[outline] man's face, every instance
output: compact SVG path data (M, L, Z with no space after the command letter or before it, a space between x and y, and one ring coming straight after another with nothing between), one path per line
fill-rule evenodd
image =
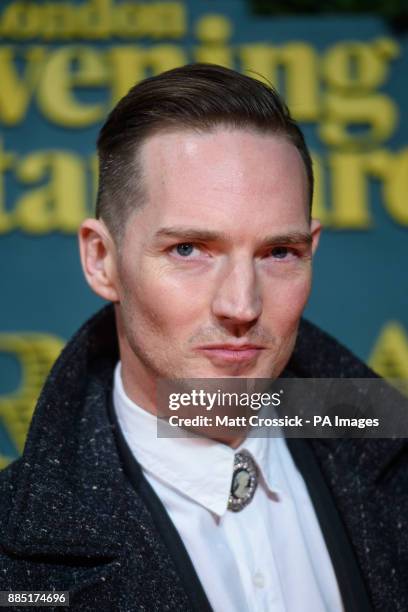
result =
M296 148L286 140L272 135L262 135L249 131L221 128L209 133L178 131L157 134L146 141L141 153L147 199L146 204L129 218L117 260L116 278L118 330L124 380L136 390L151 389L157 376L168 378L274 377L279 375L289 358L294 346L299 320L310 292L312 248L317 245L318 224L310 226L308 211L308 187L304 164Z

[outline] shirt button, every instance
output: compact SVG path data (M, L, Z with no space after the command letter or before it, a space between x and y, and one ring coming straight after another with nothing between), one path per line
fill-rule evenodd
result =
M263 573L262 573L258 571L258 572L255 573L253 577L253 582L256 588L263 588L265 585L265 579Z

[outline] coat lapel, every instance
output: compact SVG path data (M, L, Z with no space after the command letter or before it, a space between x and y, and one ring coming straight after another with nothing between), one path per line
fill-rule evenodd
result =
M109 403L109 416L114 428L119 452L126 475L134 488L143 500L151 515L158 532L165 543L180 576L191 603L192 609L198 612L211 612L211 606L182 540L159 498L143 474L141 467L134 457L121 431L113 405L112 397Z

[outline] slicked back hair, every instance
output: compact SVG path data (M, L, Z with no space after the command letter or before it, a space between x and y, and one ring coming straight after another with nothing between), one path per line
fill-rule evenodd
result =
M313 176L312 161L301 130L291 116L287 107L274 89L260 81L227 68L209 64L192 64L167 71L157 76L148 78L137 84L123 97L109 115L100 132L97 145L99 157L99 186L95 216L105 222L115 241L119 243L130 213L144 204L144 191L142 171L140 160L140 147L149 136L169 129L192 130L203 132L211 131L218 127L245 129L264 134L273 134L285 138L297 148L304 162L308 180L310 210L313 196Z

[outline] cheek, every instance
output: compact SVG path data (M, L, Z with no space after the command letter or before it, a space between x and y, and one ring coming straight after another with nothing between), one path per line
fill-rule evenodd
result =
M284 335L291 332L296 329L301 315L305 307L310 293L311 285L311 276L308 274L301 278L298 278L281 283L267 289L264 295L264 315L266 320L270 320L272 326L277 334Z
M182 333L182 329L190 324L194 325L197 320L197 316L203 311L203 287L195 277L183 282L160 271L155 273L141 270L136 279L133 277L131 282L124 283L124 306L127 313L136 323L138 318L146 330L150 329L156 333L176 335Z

